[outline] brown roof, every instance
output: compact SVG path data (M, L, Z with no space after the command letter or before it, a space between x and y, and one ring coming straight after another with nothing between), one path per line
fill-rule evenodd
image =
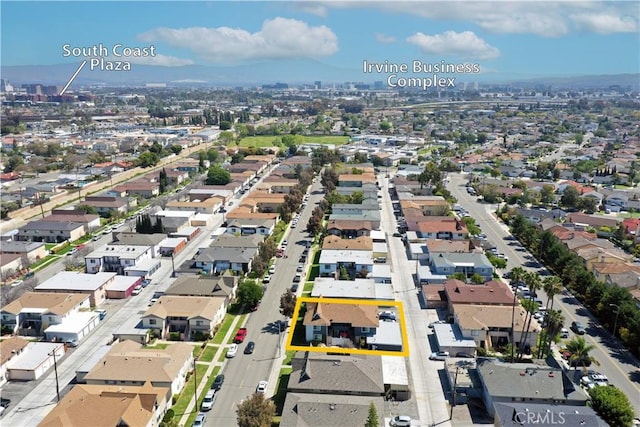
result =
M378 312L377 307L372 305L345 304L333 303L306 303L306 311L303 323L305 326L309 325L328 326L334 323L343 323L350 324L354 327L379 327Z
M130 340L126 340L112 345L110 350L90 371L84 378L88 381L131 381L171 383L180 373L186 362L192 358L193 345L180 342L172 343L164 349L144 349L143 345Z
M430 284L428 285L422 285L422 292L426 300L431 302L436 301L446 301L446 296L445 289L444 285L434 284Z
M581 213L572 213L568 215L567 220L574 223L578 223L587 224L596 227L607 226L612 227L616 227L619 221L617 219L609 218L604 217L595 215L589 215Z
M338 230L373 230L373 227L370 221L345 220L330 220L327 226L327 230L335 229Z
M45 309L52 314L61 315L68 313L72 309L85 300L89 298L88 294L65 293L31 292L27 292L12 302L2 307L2 311L16 315L20 313L22 309Z
M279 217L279 213L265 213L253 212L249 209L244 207L239 207L226 214L227 220L234 219L244 219L248 218L277 220Z
M18 336L13 336L0 341L0 366L3 365L15 355L21 352L30 342Z
M457 221L440 221L438 222L421 220L417 224L417 229L422 232L425 233L450 232L455 233L468 233L466 226L463 222Z
M610 262L606 262L602 263L593 263L592 266L593 270L594 270L600 274L616 274L633 271L633 272L640 273L640 266L630 263L622 263L618 262L614 263Z
M373 242L370 236L362 236L352 239L344 239L338 236L334 235L329 236L325 237L322 247L323 250L327 249L327 250L331 249L338 250L346 249L353 250L373 250Z
M72 388L40 423L38 427L111 427L119 425L142 426L153 424L156 404L166 399L168 388L154 387L147 382L144 386L113 386L78 384Z
M464 330L476 330L494 328L504 328L510 331L512 323L512 307L489 305L457 304L454 307L455 317L460 328ZM515 311L515 331L525 331L525 318L526 312L522 306L518 305ZM529 331L539 331L540 327L536 320L532 319Z
M440 252L448 253L457 252L463 252L467 253L472 251L472 244L470 240L454 240L432 239L427 239L425 243L428 249L429 253Z
M498 281L489 281L482 285L468 284L456 279L450 279L445 282L445 290L448 299L451 303L470 304L504 305L513 306L514 302L514 298L513 293L505 283Z
M143 317L152 316L164 319L168 317L183 317L190 318L201 317L205 319L212 320L220 307L224 302L224 298L216 297L204 297L174 296L164 295L144 313Z

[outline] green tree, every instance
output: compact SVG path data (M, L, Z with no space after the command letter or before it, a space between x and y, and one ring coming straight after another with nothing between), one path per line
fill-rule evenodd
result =
M619 389L615 387L595 387L589 390L589 395L591 399L591 406L605 422L611 426L621 427L626 426L631 426L633 422L634 414L633 408L627 396Z
M242 280L238 287L237 294L237 300L239 304L244 305L250 307L255 305L262 299L264 292L261 286L257 284L254 280Z
M390 130L392 126L392 125L390 122L386 121L381 121L379 124L380 130L384 132L386 132Z
M144 151L146 152L141 153L138 158L135 162L136 166L142 167L144 168L154 166L158 163L160 159L157 153L155 153L148 151Z
M365 422L365 427L379 427L379 421L378 417L377 410L374 403L372 401L370 404L368 416Z
M587 344L585 338L581 336L576 336L566 343L566 350L571 354L570 361L575 363L576 370L580 361L591 362L597 364L599 364L597 360L590 355L589 353L595 349L595 345ZM586 373L586 366L583 367Z
M424 170L419 174L418 179L421 185L421 189L425 185L434 185L442 181L442 175L436 163L432 162L428 162L425 166Z
M211 185L225 185L231 182L231 176L229 171L225 169L221 166L216 164L210 167L207 174L206 184Z
M237 423L239 427L271 427L273 418L275 414L275 405L271 399L265 399L264 395L260 393L255 393L238 405L236 412L237 416Z
M470 279L472 283L477 284L483 284L484 282L484 278L478 273L474 273L471 277Z
M221 131L227 131L231 129L232 125L233 124L229 121L221 121L219 126Z
M290 290L292 289L287 289L287 291L281 295L280 302L280 312L284 317L290 318L293 316L294 310L297 300L297 296Z
M466 274L462 272L457 272L453 274L449 276L448 275L448 279L454 279L466 282L467 278Z
M78 205L76 208L76 210L84 212L86 214L97 214L97 211L95 207L90 205Z
M552 204L555 200L555 189L552 185L546 184L545 183L542 187L540 194L540 199L543 204L547 205Z
M577 206L578 202L580 196L578 190L574 187L570 185L567 185L563 192L560 200L560 204L568 208L574 208Z
M24 165L24 160L22 156L15 154L16 155L12 155L6 159L4 170L5 173L12 172L14 171L22 165Z

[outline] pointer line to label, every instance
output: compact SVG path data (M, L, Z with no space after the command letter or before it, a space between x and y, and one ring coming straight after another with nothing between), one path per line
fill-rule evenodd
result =
M87 60L84 60L72 76L68 82L60 92L59 95L63 95L69 87L80 72L87 62Z

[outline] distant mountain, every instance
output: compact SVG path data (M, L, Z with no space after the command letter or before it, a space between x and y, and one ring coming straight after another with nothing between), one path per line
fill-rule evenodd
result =
M130 71L110 71L90 70L88 63L74 81L71 89L89 85L124 86L137 86L149 83L163 83L168 86L195 85L228 87L269 84L279 82L291 84L312 83L317 80L323 81L323 85L348 81L371 83L376 80L385 80L387 76L383 74L364 74L361 69L336 67L313 60L281 60L247 65L225 66L213 66L193 65L178 67L167 67L132 64ZM613 86L640 90L640 74L565 76L540 76L493 73L482 73L475 75L456 75L457 82L501 83L524 88L546 86L556 89L572 89L607 88ZM35 83L65 85L76 70L79 63L21 66L0 66L1 76L16 86L26 83Z

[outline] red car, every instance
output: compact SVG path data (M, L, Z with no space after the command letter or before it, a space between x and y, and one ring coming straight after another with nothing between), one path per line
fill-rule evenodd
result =
M233 342L237 344L238 344L243 342L247 335L247 329L245 328L240 328L237 332L234 338Z

